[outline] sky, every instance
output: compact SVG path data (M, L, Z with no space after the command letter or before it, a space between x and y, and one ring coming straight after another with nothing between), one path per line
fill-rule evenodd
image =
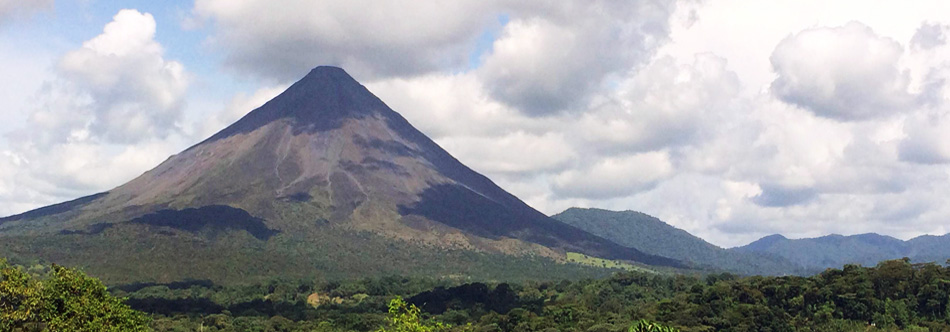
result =
M9 215L107 190L128 181L180 151L210 136L277 94L318 64L342 67L451 154L544 213L553 214L572 206L643 211L722 247L740 246L774 232L793 238L874 232L902 238L950 233L950 44L950 3L943 1L682 0L678 1L516 1L487 0L433 1L284 1L278 6L267 0L124 1L0 0L0 191L0 215Z

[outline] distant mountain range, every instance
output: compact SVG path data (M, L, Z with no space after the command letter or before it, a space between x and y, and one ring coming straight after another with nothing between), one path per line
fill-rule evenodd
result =
M872 267L882 260L909 258L914 262L933 262L944 264L950 257L950 234L941 236L925 235L905 241L888 236L871 233L847 236L835 234L816 238L796 239L788 239L781 235L768 236L744 246L731 249L731 251L747 253L762 253L778 256L811 270L818 270L834 267L839 268L846 264L859 264Z
M787 274L800 274L806 272L789 261L777 256L752 252L744 252L724 249L709 243L681 229L676 228L652 216L637 211L624 211L620 212L598 209L571 208L551 217L563 222L603 237L622 245L629 246L644 252L680 260L690 263L692 267L705 270L729 272L747 275L756 274L780 275Z
M832 235L817 238L792 240L779 235L768 236L742 247L727 249L716 246L647 214L633 211L618 212L599 209L572 208L551 217L623 245L635 248L646 253L668 257L688 262L693 267L709 271L725 271L742 274L783 275L788 274L813 274L828 268L840 268L846 264L876 265L880 261L907 257L916 262L932 262L943 263L950 259L950 234L942 236L922 236L906 241L876 234L865 234L848 236Z
M652 265L682 267L680 261L637 251L548 217L459 162L345 72L337 67L317 67L287 90L213 136L170 158L137 178L106 192L0 219L0 256L45 260L83 268L109 282L165 282L192 278L234 282L275 276L341 278L393 274L469 278L555 277L557 271L576 273L579 268L565 263L567 252Z

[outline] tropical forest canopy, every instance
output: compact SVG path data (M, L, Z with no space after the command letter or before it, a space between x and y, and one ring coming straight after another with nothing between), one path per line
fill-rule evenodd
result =
M74 330L78 326L128 331L145 325L156 331L584 331L792 331L913 330L950 331L950 268L933 263L913 264L906 260L892 260L870 267L850 265L808 277L740 277L732 274L688 275L668 275L622 271L600 279L498 283L464 282L442 279L389 277L342 281L280 280L241 286L221 286L205 281L123 285L106 289L101 283L77 270L60 267L24 267L1 263L0 296L4 331L17 328L27 331L45 327L51 330Z

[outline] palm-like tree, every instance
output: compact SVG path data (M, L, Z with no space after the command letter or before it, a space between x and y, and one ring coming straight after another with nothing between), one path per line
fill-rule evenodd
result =
M679 329L667 326L641 319L635 322L628 330L628 332L679 332Z

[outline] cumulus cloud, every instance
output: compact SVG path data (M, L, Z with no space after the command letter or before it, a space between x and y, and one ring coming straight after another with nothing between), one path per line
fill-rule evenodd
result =
M631 76L620 79L613 90L602 93L585 114L579 115L564 114L540 118L530 117L505 104L495 100L478 73L430 75L406 79L390 79L370 83L368 88L463 162L493 178L503 177L515 193L521 195L538 195L533 191L524 188L549 185L544 178L561 177L562 189L548 198L562 200L571 198L586 199L607 197L600 189L587 192L566 190L572 186L580 186L580 173L562 175L563 170L594 168L596 161L609 160L603 167L616 164L618 155L666 156L663 161L672 162L673 156L661 150L699 144L714 132L712 127L703 125L724 115L736 101L739 83L734 74L726 68L726 61L713 55L701 54L688 63L680 63L668 57L660 57L640 70L625 72ZM585 181L611 183L613 173L591 172ZM649 188L651 183L644 183L609 195L633 194ZM569 185L568 176L575 176L576 182Z
M713 124L737 112L739 82L725 60L710 54L699 54L686 63L660 56L638 70L625 71L612 89L600 92L583 115L565 114L538 118L529 116L509 105L495 100L480 73L432 74L417 77L381 80L368 84L369 88L423 132L430 136L460 160L501 183L509 190L540 208L555 208L633 195L646 191L665 178L666 171L677 159L685 160L683 147L702 145L721 129ZM601 172L631 165L636 162L643 162L623 176L624 181L614 181L618 172ZM600 184L597 188L582 190L587 183ZM638 174L640 167L659 167ZM538 188L554 187L540 194Z
M542 133L549 130L554 125L552 120L528 119L516 110L491 98L482 81L472 73L460 74L431 74L410 78L397 78L367 83L368 88L425 134L437 141L443 138L456 136L495 137L509 134L514 130Z
M431 74L417 77L382 80L368 84L368 88L416 127L465 164L497 180L502 177L514 180L511 184L516 186L533 177L564 168L577 156L574 145L560 129L564 124L562 119L532 119L512 108L491 98L477 75L471 72L456 74Z
M77 142L57 145L44 152L50 157L45 157L29 152L25 154L31 164L28 177L49 183L54 190L46 193L54 196L73 197L117 186L139 175L178 151L173 151L174 145L160 140L136 145L105 145L88 142Z
M156 23L152 15L134 10L120 10L106 26L101 34L84 42L82 46L66 53L60 58L52 72L53 78L45 82L32 99L24 127L4 134L11 144L0 156L0 169L14 169L0 184L0 198L16 203L16 209L7 212L22 212L21 207L65 200L107 189L125 182L165 159L182 145L179 127L189 75L180 63L164 59L161 45L155 41Z
M869 27L860 23L854 22L840 27L807 29L784 39L776 47L770 59L777 76L771 87L772 91L779 99L806 109L820 116L845 121L862 120L894 114L911 106L912 99L907 90L908 78L897 66L904 49L897 41L879 36Z
M928 50L945 45L947 44L946 35L947 31L950 31L950 25L946 25L932 22L924 22L917 30L910 41L910 45L915 48L924 50Z
M0 0L0 27L11 19L19 15L27 15L40 10L43 10L52 8L54 1L52 0Z
M494 97L515 107L529 115L548 115L585 106L592 92L603 87L609 77L648 61L658 45L665 41L669 32L668 23L676 2L600 2L589 3L567 2L550 3L547 7L527 13L522 17L512 19L505 27L500 38L494 42L492 50L479 70Z
M940 164L950 162L950 115L944 114L941 116L937 115L909 117L904 124L904 131L907 136L900 144L899 153L900 159L909 162L924 164Z
M827 194L860 195L901 192L915 183L912 178L905 176L910 173L897 159L897 141L901 138L900 122L896 120L860 123L844 123L821 117L777 101L767 102L759 100L756 115L744 129L753 134L753 138L741 133L721 134L713 148L699 155L724 153L720 145L733 149L746 150L746 153L720 161L731 165L723 175L735 180L754 181L760 185L762 192L752 201L763 207L784 207L811 203L817 196Z
M157 140L133 145L100 144L93 142L71 142L48 147L42 150L28 146L0 151L0 171L4 176L0 177L0 198L4 203L0 208L0 216L15 214L44 205L56 203L106 190L121 184L141 174L146 170L155 166L177 150L182 142Z
M62 79L85 95L90 101L89 106L91 115L90 132L113 142L135 142L144 138L164 137L176 128L176 121L180 118L183 99L188 83L188 77L181 63L164 59L162 55L162 47L154 39L156 24L151 14L130 10L122 10L105 27L102 34L84 43L82 47L66 54L61 60L58 67Z
M758 111L773 112L758 119L760 126L757 141L744 143L755 148L755 158L744 164L746 175L773 181L787 187L802 187L813 186L820 182L820 178L843 159L844 150L852 140L851 132L847 126L823 119L811 117L805 113L792 111L772 103L775 108L769 110L767 105ZM743 144L733 140L732 144Z
M479 171L496 174L501 173L517 173L542 172L563 169L570 160L576 158L576 154L563 135L556 133L549 133L541 135L536 135L523 132L516 132L500 137L454 137L442 139L438 143L451 153L463 156L468 165Z
M13 153L12 151L7 150L5 151L0 151L0 174L5 175L0 178L0 196L3 200L5 204L0 204L0 216L5 216L25 211L36 206L36 189L28 186L24 186L22 182L22 178L17 176L22 168L29 167L29 163L20 156Z
M933 167L903 163L898 158L899 143L904 135L900 118L856 123L843 123L821 117L781 102L749 101L755 109L748 121L734 126L732 132L719 132L708 144L687 152L689 162L682 163L674 178L683 176L692 168L720 181L754 185L755 190L748 190L739 199L694 186L671 189L673 180L661 182L656 190L637 196L663 206L663 198L695 192L705 192L690 205L681 205L683 211L663 211L670 216L678 215L703 220L708 227L695 227L721 243L743 244L732 237L781 233L791 237L818 236L833 232L849 234L873 231L897 235L910 233L895 233L894 224L915 222L940 205L931 202L926 198L941 190L937 184L946 182L946 172ZM713 159L713 168L694 161ZM933 225L919 225L930 232Z
M100 139L106 142L132 143L152 138L165 137L177 129L189 77L181 63L163 59L162 48L154 39L156 24L152 15L132 10L122 10L105 26L103 33L83 43L82 47L67 53L60 59L56 68L56 78L46 83L37 95L38 105L30 114L29 121L35 130L21 137L43 146L79 139Z
M741 85L734 72L728 70L726 60L710 54L701 54L694 57L692 63L680 64L670 57L660 57L621 82L618 89L602 102L594 102L596 106L580 117L578 135L573 139L587 141L589 146L596 146L605 151L648 151L670 147L694 144L703 140L714 129L709 122L732 111Z
M611 157L603 159L584 169L573 169L562 172L555 177L552 188L555 194L564 197L580 197L596 199L602 199L626 196L651 188L670 175L675 170L667 152L657 151L625 156Z
M214 44L228 50L226 55L228 63L238 70L261 77L285 81L295 78L318 65L334 65L343 67L360 79L413 75L449 68L461 68L466 64L469 52L485 27L498 22L493 9L495 1L463 1L414 3L411 7L400 1L343 1L337 2L294 0L275 5L269 1L196 0L193 12L200 18L212 21L215 27Z
M545 115L584 105L593 91L603 86L610 76L648 61L658 45L666 41L675 2L554 2L462 1L407 6L397 1L361 1L331 2L293 1L275 7L266 1L249 1L197 0L194 7L194 16L214 23L214 36L209 41L227 51L227 63L240 72L285 82L318 65L335 65L343 67L363 81L393 78L408 78L438 71L467 71L473 56L485 63L477 69L493 97L531 115ZM480 40L500 29L502 34L495 40L480 46Z

